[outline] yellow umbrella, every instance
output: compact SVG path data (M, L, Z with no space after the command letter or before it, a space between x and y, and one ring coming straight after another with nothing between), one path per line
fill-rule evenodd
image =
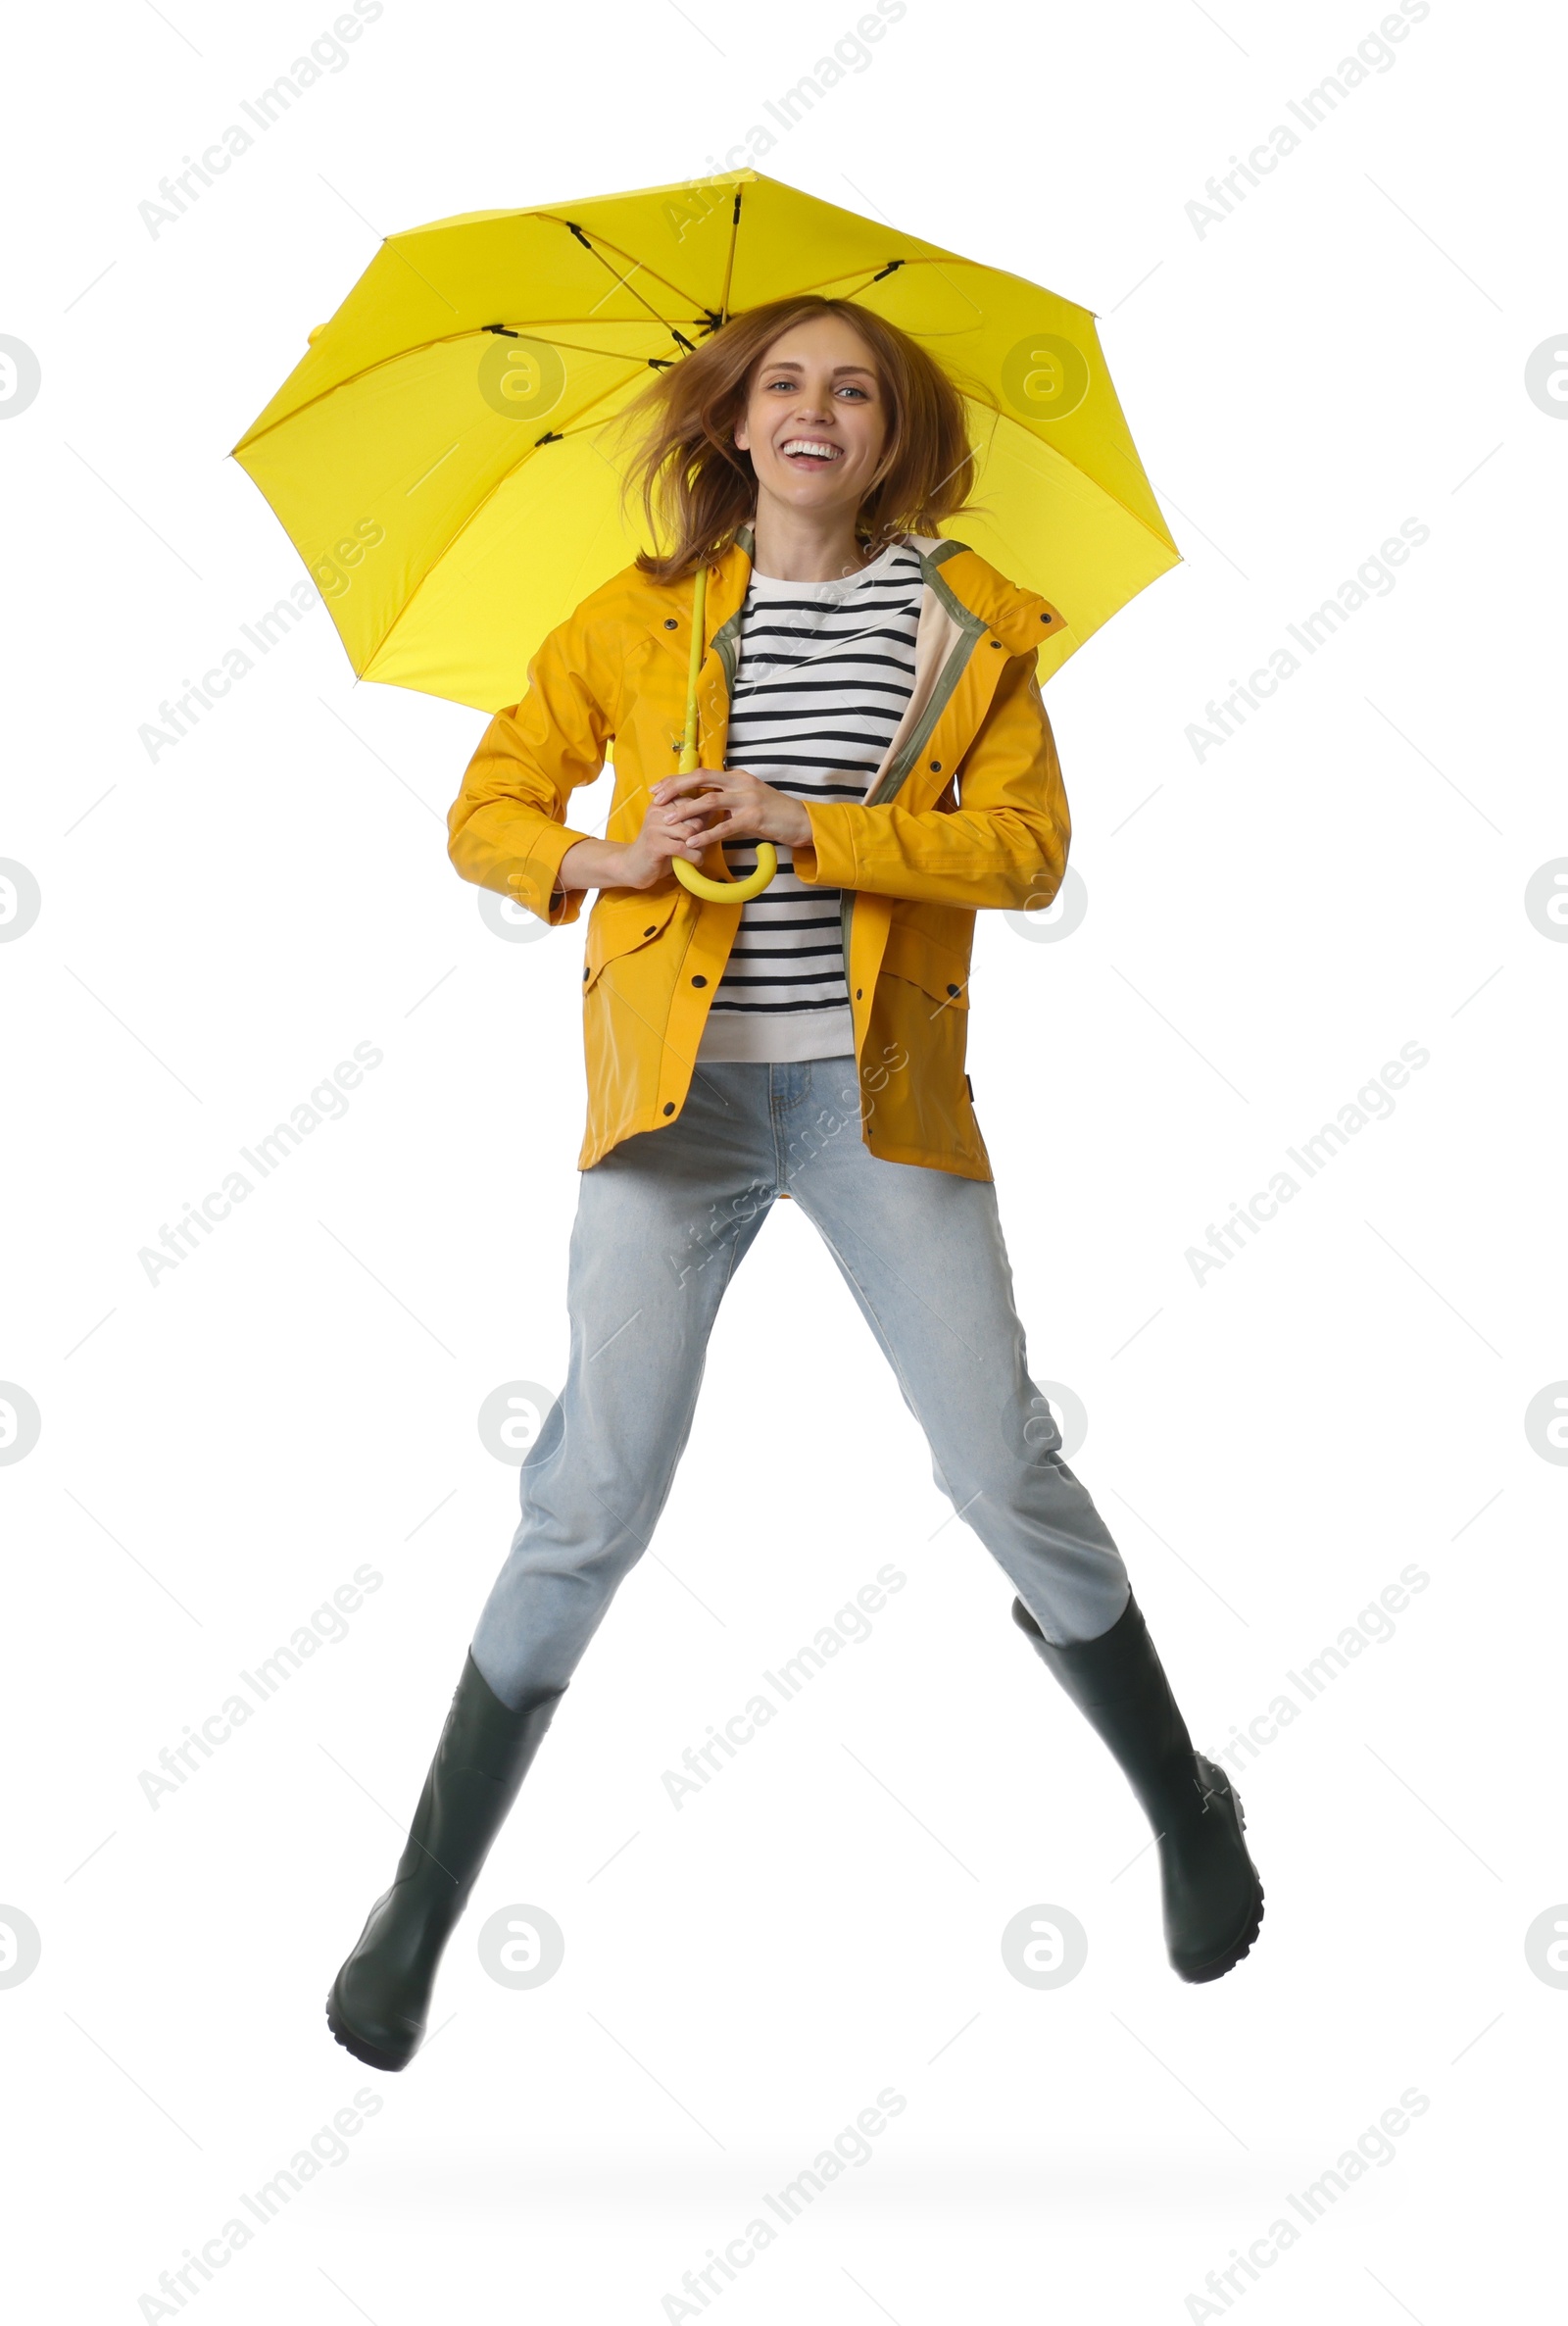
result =
M860 303L920 342L961 388L976 455L976 509L956 520L962 539L1016 583L1042 592L1064 617L1040 658L1044 676L1179 557L1128 432L1088 310L1030 283L744 170L697 181L527 209L464 214L388 237L332 319L309 333L308 352L233 449L307 563L357 674L494 712L520 700L537 642L646 546L622 510L619 417L654 369L679 361L732 313L805 290ZM714 883L677 860L686 886L733 902L766 884L777 859L764 842L746 884ZM697 767L696 673L704 644L705 568L694 583L693 671L681 772Z

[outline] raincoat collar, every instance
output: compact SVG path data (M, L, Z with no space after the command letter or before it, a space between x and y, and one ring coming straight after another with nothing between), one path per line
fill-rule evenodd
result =
M1011 654L1021 654L1039 646L1061 627L1061 615L1041 593L1017 587L961 540L909 533L899 536L920 556L924 588L961 627L978 626L996 635ZM705 624L710 644L742 609L751 576L756 538L751 523L742 522L731 545L710 567ZM929 596L923 613L929 623L933 617ZM689 595L690 583L681 585L683 595Z

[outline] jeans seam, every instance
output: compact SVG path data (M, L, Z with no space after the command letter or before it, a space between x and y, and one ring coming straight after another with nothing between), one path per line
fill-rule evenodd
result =
M775 1077L779 1070L778 1062L768 1062L769 1121L774 1157L774 1194L786 1176L780 1149L780 1134L787 1104L775 1086Z

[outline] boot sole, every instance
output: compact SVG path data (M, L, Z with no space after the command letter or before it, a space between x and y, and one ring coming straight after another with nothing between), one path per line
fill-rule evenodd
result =
M335 1986L326 2000L325 2014L329 2030L337 2043L363 2063L384 2072L401 2072L415 2055L414 2051L400 2056L391 2055L368 2044L343 2017L337 2005Z
M1256 1901L1248 1924L1240 1937L1225 1954L1206 1964L1196 1968L1178 1969L1178 1975L1187 1983L1208 1983L1225 1975L1250 1953L1259 1934L1264 1912L1264 1891L1260 1880L1256 1886Z
M1222 1779L1224 1792L1215 1796L1234 1810L1237 1824L1237 1837L1252 1874L1255 1893L1252 1908L1240 1934L1221 1955L1202 1965L1193 1968L1177 1967L1179 1976L1187 1983L1209 1983L1225 1975L1248 1955L1259 1936L1264 1912L1264 1889L1247 1849L1243 1833L1247 1823L1245 1807L1223 1772L1215 1771Z

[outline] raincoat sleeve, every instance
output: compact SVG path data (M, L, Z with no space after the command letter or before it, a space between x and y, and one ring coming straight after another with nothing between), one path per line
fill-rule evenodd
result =
M573 789L596 779L604 767L619 688L598 652L590 629L576 615L548 635L529 664L527 691L519 703L496 713L473 755L448 817L450 859L464 879L510 896L553 925L577 919L586 891L560 889L561 860L576 842L595 836L565 824L566 808Z
M1036 654L1008 658L986 716L956 774L956 806L914 811L898 805L804 802L812 826L812 846L792 849L793 867L802 881L916 901L1015 910L1042 909L1054 899L1065 873L1071 829L1058 757L1038 680Z

